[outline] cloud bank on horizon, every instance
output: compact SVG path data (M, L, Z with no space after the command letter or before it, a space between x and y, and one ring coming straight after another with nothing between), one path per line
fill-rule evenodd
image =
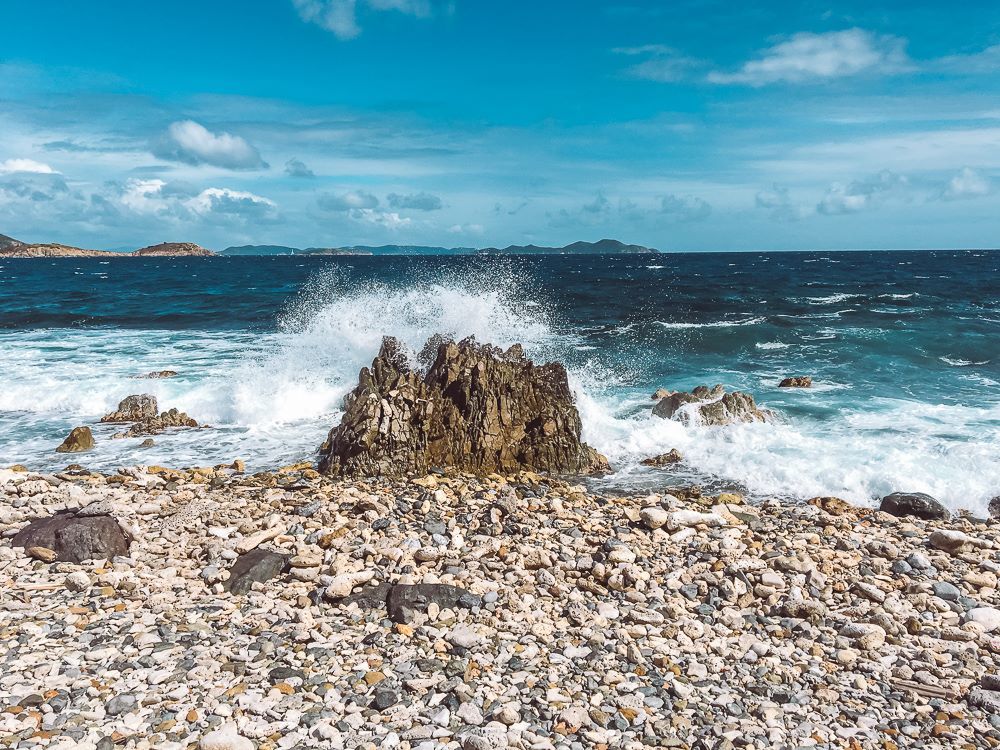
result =
M812 1L739 8L713 0L582 2L569 15L558 5L511 0L502 10L468 0L275 0L241 14L235 0L197 5L86 7L68 0L45 5L8 4L0 8L0 23L8 31L0 71L0 232L23 239L115 247L179 238L218 248L239 244L556 244L608 236L670 250L997 246L1000 233L1000 110L995 103L1000 85L1000 6L973 1L961 15L928 0L839 3L836 11Z

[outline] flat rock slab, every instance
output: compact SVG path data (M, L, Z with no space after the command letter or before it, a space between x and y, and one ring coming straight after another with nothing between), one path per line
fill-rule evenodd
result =
M13 537L11 545L26 548L46 548L55 552L55 561L79 563L85 560L116 557L128 554L130 540L114 518L108 515L79 516L66 511L47 518L33 520Z
M264 583L284 573L289 569L291 556L275 552L258 549L254 549L239 556L230 569L230 578L224 582L224 589L232 594L241 595L246 594L255 582Z

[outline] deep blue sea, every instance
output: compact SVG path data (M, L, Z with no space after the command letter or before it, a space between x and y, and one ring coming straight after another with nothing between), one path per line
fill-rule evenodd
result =
M100 470L135 464L206 465L242 458L254 469L310 458L338 418L341 399L376 353L383 335L395 335L417 349L435 332L505 345L520 342L536 360L560 359L569 367L588 441L608 456L618 472L599 482L609 489L664 486L692 481L741 489L757 497L835 495L863 503L895 490L927 491L955 507L979 510L1000 491L1000 251L763 253L511 258L445 257L288 257L181 259L0 259L0 462L53 470L75 460ZM96 426L97 450L72 457L52 452L73 425L94 424L124 396L151 391L163 408L178 407L214 429L162 434L152 449L139 449L140 440L108 440L114 427ZM676 389L716 383L750 392L778 417L770 424L691 428L651 416L650 392L661 386ZM638 460L673 448L685 454L687 464L673 472L643 469ZM815 386L807 391L776 388L783 375L813 375ZM135 381L132 377L160 368L178 370L179 378Z

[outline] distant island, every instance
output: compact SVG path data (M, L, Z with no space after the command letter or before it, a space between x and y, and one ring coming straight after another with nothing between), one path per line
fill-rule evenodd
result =
M165 242L131 251L120 251L87 249L56 243L28 243L0 234L0 258L91 257L202 257L320 256L380 256L477 255L591 255L614 254L648 254L660 252L655 249L611 239L603 239L596 242L579 241L565 246L511 245L504 248L488 247L484 248L401 245L318 247L299 248L280 245L246 245L229 247L217 253L193 243L181 242Z
M196 244L183 242L179 243L165 242L141 248L132 252L122 252L87 249L55 243L25 243L4 235L0 235L0 258L82 257L208 257L218 255Z
M371 246L359 245L327 248L315 247L301 249L292 247L271 245L251 245L231 247L221 251L220 255L229 256L304 255L336 255L359 256L402 255L550 255L646 254L658 253L658 250L640 245L628 244L612 239L603 239L596 242L577 242L563 246L513 245L503 248L489 247L485 248L408 245L391 245Z

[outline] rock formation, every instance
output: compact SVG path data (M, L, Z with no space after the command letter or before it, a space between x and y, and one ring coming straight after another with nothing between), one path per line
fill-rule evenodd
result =
M61 444L55 450L60 453L79 452L90 450L96 445L90 428L86 426L81 426L73 429Z
M506 351L469 339L439 344L432 364L424 373L411 366L398 341L387 337L371 367L361 370L358 387L345 398L345 413L340 425L333 429L321 450L320 470L334 475L398 476L408 472L425 473L431 468L452 466L481 475L525 469L558 473L589 473L607 470L607 460L580 440L581 424L563 365L556 363L534 366L518 344Z
M673 449L668 452L642 460L641 463L642 465L660 468L673 465L683 461L683 457L677 449Z
M809 376L790 376L781 380L778 387L781 388L809 388L812 384L812 378Z
M155 396L148 394L138 394L129 396L120 402L117 409L101 418L101 423L118 423L139 422L157 417L158 412L158 404Z
M131 255L137 257L163 257L192 256L207 257L216 255L217 254L194 243L180 242L166 242L146 247L134 251Z
M176 371L170 370L163 370L159 371L153 371L142 375L134 376L136 379L164 379L174 377L178 374Z
M122 530L115 518L108 515L85 515L81 512L61 512L49 517L35 520L19 531L12 539L12 546L34 549L36 558L42 559L37 550L51 550L54 554L51 558L57 561L79 563L85 560L104 558L110 559L116 556L128 554L130 539Z
M951 515L947 508L939 501L933 497L924 493L914 493L896 492L884 497L881 502L879 510L898 517L911 516L926 520L947 520Z
M691 392L674 392L666 391L667 395L663 396L653 408L653 414L664 419L676 418L686 422L692 419L703 425L721 425L762 421L767 421L767 412L758 408L751 394L740 392L726 393L722 385L716 385L712 388L703 385L697 387ZM698 404L696 408L691 410L681 408L691 404Z

